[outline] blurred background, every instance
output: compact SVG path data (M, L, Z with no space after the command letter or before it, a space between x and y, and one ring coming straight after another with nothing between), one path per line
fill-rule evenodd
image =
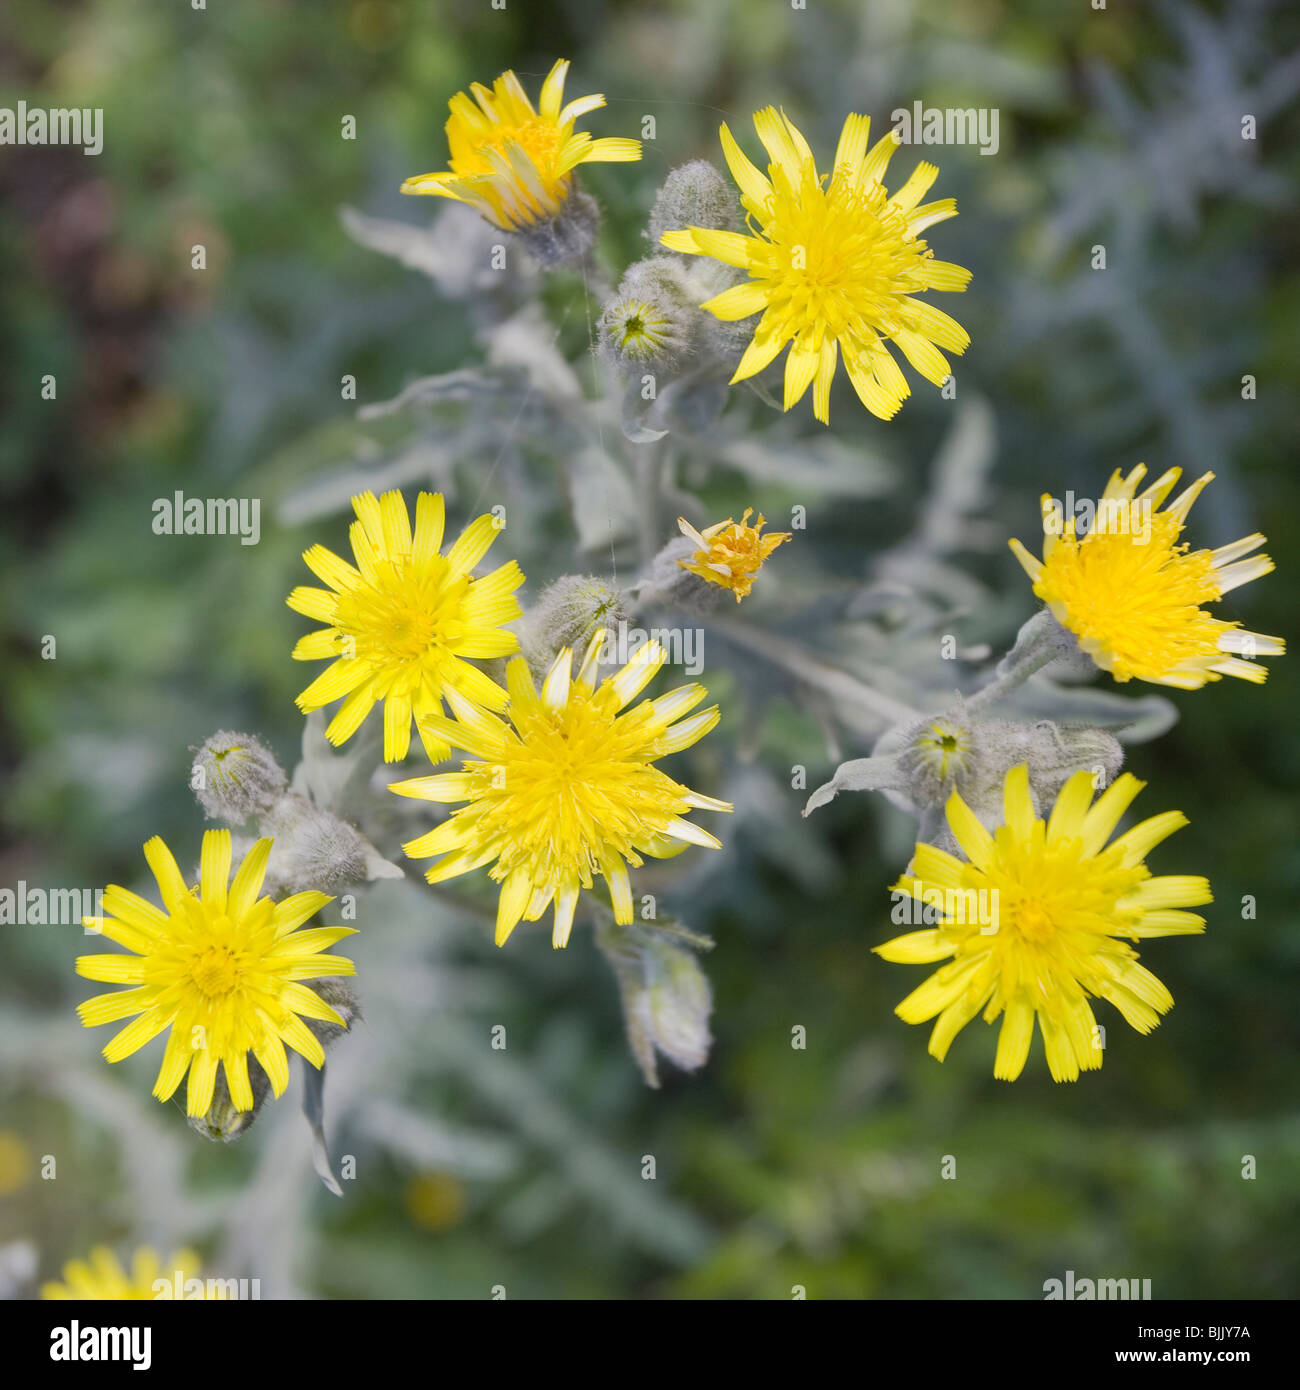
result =
M204 820L187 786L191 747L219 728L257 731L293 769L303 735L293 698L315 671L288 658L305 625L283 605L311 542L344 550L349 471L390 460L384 420L363 429L338 383L354 374L360 405L480 358L468 307L421 273L350 238L338 210L427 226L432 205L396 193L403 176L444 167L446 98L513 66L532 93L557 56L572 59L569 93L606 92L595 135L654 135L638 165L587 166L582 179L604 210L601 254L613 277L636 256L653 193L672 166L716 151L721 118L754 153L749 113L781 104L827 163L845 113L864 111L880 132L897 106L996 107L1001 146L903 150L890 174L929 157L961 213L930 235L939 255L975 271L966 295L938 299L974 340L956 369L967 434L954 439L954 405L923 384L889 425L862 412L841 373L828 434L806 418L771 445L765 467L691 465L713 516L808 505L815 539L770 561L753 601L788 630L865 583L934 496L946 448L977 453L978 495L931 577L964 644L1004 649L1035 604L1005 538L1036 538L1040 491L1095 496L1115 467L1217 474L1189 529L1197 547L1264 530L1279 570L1224 606L1254 630L1291 636L1300 499L1296 460L1300 11L1280 3L1059 5L1056 0L821 0L802 11L769 0L473 5L375 0L155 6L123 0L12 0L0 21L0 105L103 107L105 149L0 149L0 331L11 340L0 382L2 886L142 886L141 843L157 832L193 860ZM1152 812L1178 806L1190 817L1157 870L1208 872L1217 895L1205 937L1153 943L1143 954L1178 1003L1150 1038L1111 1022L1104 1070L1054 1087L1037 1047L1017 1084L992 1081L993 1031L972 1023L941 1067L891 1009L922 975L874 958L913 825L880 798L848 793L807 822L789 769L806 765L810 789L833 771L822 720L780 680L705 674L727 717L702 787L737 799L726 850L665 893L693 928L713 936L714 1049L704 1069L648 1090L627 1051L614 976L583 933L561 954L537 931L491 947L481 882L435 904L416 877L367 890L354 954L368 1024L331 1054L325 1113L333 1155L356 1159L341 1202L315 1180L294 1088L238 1145L209 1145L149 1095L159 1045L112 1069L75 1015L80 928L0 926L0 1266L18 1297L92 1245L196 1244L210 1273L260 1276L263 1296L512 1297L790 1298L1038 1298L1048 1277L1149 1277L1156 1297L1292 1297L1300 1290L1296 973L1300 960L1295 658L1272 661L1265 687L1228 682L1173 698L1180 721L1129 754ZM459 448L436 465L462 522L484 494L511 500L510 547L537 588L572 569L603 571L571 524L544 460L505 447L493 456ZM152 502L175 492L262 498L261 540L154 535ZM593 306L576 278L555 278L545 296L559 345L581 363Z

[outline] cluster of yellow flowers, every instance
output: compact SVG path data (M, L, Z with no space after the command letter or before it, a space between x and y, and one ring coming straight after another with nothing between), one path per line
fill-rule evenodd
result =
M1140 963L1128 940L1203 932L1205 918L1184 909L1212 902L1209 881L1201 875L1151 875L1143 860L1153 848L1188 822L1180 811L1158 813L1106 844L1144 783L1125 773L1093 803L1094 774L1085 768L1066 781L1047 817L1036 816L1025 766L1007 772L1003 825L991 834L956 792L946 806L947 822L965 861L927 844L917 844L912 869L893 888L943 909L934 928L908 933L874 949L886 960L908 964L949 961L899 1004L896 1013L911 1024L935 1019L928 1051L942 1061L957 1032L983 1008L986 1022L1002 1017L993 1075L1014 1081L1025 1065L1037 1017L1051 1076L1061 1082L1102 1065L1101 1036L1087 998L1106 998L1141 1034L1151 1031L1174 1002L1167 988ZM1073 517L1062 520L1044 496L1044 554L1039 562L1015 539L1010 544L1044 603L1098 666L1123 683L1135 678L1181 689L1197 689L1226 675L1262 683L1267 671L1245 657L1283 654L1284 642L1215 618L1200 605L1274 569L1270 557L1252 554L1266 539L1258 533L1213 551L1192 551L1180 539L1190 507L1213 475L1206 474L1161 511L1181 472L1172 468L1139 495L1146 469L1140 465L1125 477L1115 472L1103 493L1108 522L1077 539ZM980 901L997 905L989 921L967 908Z
M660 240L672 252L706 256L746 271L749 278L700 305L724 322L761 315L731 381L739 382L765 369L787 345L783 408L788 411L813 387L815 418L828 423L830 389L841 354L851 383L865 407L883 420L893 417L911 390L886 345L890 341L922 376L941 386L951 370L939 348L961 354L970 337L953 318L916 296L928 290L964 291L972 276L968 269L935 259L921 233L958 213L954 198L921 203L940 171L923 160L892 196L882 181L901 140L892 129L869 147L869 117L853 114L844 123L828 178L819 173L809 143L786 114L770 107L754 114L754 127L770 161L765 175L747 157L724 122L719 131L722 149L753 231L749 236L712 228L667 229ZM451 168L407 179L401 191L449 198L471 205L502 230L518 231L558 217L573 190L575 168L591 161L634 161L640 158L640 141L574 134L575 118L605 105L603 95L590 96L559 105L568 64L558 61L544 82L536 111L513 72L501 75L490 92L479 84L452 99L447 127Z
M459 771L395 781L392 791L434 803L466 803L435 829L404 846L412 858L439 856L425 876L433 884L488 864L500 888L496 938L502 945L520 919L533 920L554 905L553 945L567 945L580 890L604 877L619 924L634 918L628 867L720 841L686 818L692 810L731 811L730 803L690 790L656 767L656 762L703 739L721 717L698 682L634 703L668 658L658 642L647 643L617 672L598 680L605 633L596 634L574 669L574 652L562 649L537 690L509 622L522 614L514 594L525 578L514 560L474 578L473 574L500 532L491 514L480 516L443 552L444 498L421 492L413 521L400 491L353 498L352 563L317 544L303 558L327 587L295 587L288 606L327 625L297 642L296 659L335 659L297 699L305 712L341 699L326 735L337 746L352 737L375 704L383 702L384 760L398 762L408 754L412 720L431 763L444 761L455 746L471 755ZM354 974L352 961L325 952L352 929L303 925L332 899L306 891L277 903L260 895L272 841L258 840L232 878L230 831L204 834L199 885L188 887L168 847L156 836L143 849L161 894L162 908L115 884L105 891L103 915L84 922L131 953L82 956L76 969L87 978L131 987L87 1000L78 1010L87 1027L132 1018L103 1049L115 1063L171 1029L154 1095L165 1102L188 1074L187 1114L207 1115L220 1066L236 1111L253 1107L247 1060L251 1051L279 1097L289 1081L285 1044L319 1068L325 1052L304 1019L345 1026L336 1010L303 982ZM701 548L681 565L740 598L748 592L764 560L786 536L761 536L746 515L694 533ZM502 687L474 662L511 656Z
M511 630L524 577L515 560L475 576L500 531L492 515L479 516L444 550L444 498L420 492L413 521L400 491L355 496L350 562L317 544L303 558L325 587L295 587L288 606L323 625L296 643L294 658L332 662L297 698L303 712L342 701L326 732L339 745L382 703L384 761L405 759L413 726L431 764L464 750L461 769L395 781L394 793L457 809L404 847L412 858L431 858L430 884L487 866L499 890L496 941L552 908L554 946L567 945L580 892L604 877L618 923L633 920L629 866L719 841L687 816L733 809L670 778L656 762L701 740L720 719L698 682L637 701L667 658L653 641L602 680L603 631L582 651L560 650L537 687ZM1142 784L1126 773L1096 799L1090 772L1070 777L1047 815L1038 815L1024 766L1006 774L1004 824L991 832L955 794L946 815L964 860L922 843L897 888L919 898L994 891L1001 912L994 932L955 913L876 949L891 962L948 962L897 1008L912 1023L936 1018L929 1049L939 1059L974 1013L1003 1018L994 1075L1011 1080L1022 1071L1037 1018L1054 1078L1071 1079L1102 1061L1089 997L1108 998L1135 1028L1146 1033L1173 1001L1127 941L1203 930L1204 919L1185 909L1211 901L1205 877L1150 875L1144 856L1186 821L1178 811L1159 814L1107 843ZM839 359L865 408L887 420L910 392L887 343L936 384L970 340L958 323L916 295L965 289L970 272L934 258L921 233L957 213L953 199L922 203L939 170L922 162L891 197L882 182L899 142L893 131L869 145L867 117L849 115L826 176L801 133L783 113L768 107L753 118L769 164L760 172L724 124L719 135L751 234L688 226L663 233L668 250L718 259L749 276L701 305L722 321L760 315L732 380L757 374L786 347L784 409L813 389L813 414L824 423ZM278 1097L289 1077L285 1043L319 1068L324 1049L304 1019L342 1026L342 1018L307 982L354 974L353 962L326 952L351 929L304 925L332 899L305 891L278 902L260 895L272 842L259 840L233 874L230 832L205 833L198 884L190 887L161 838L144 845L162 906L111 885L101 915L85 921L128 952L80 957L81 975L129 988L87 1000L78 1010L86 1026L131 1019L103 1049L116 1062L170 1029L154 1094L167 1101L187 1076L187 1114L209 1112L220 1067L234 1108L251 1109L250 1051ZM1157 515L1145 544L1127 529L1048 532L1041 561L1011 542L1040 599L1113 678L1195 688L1226 675L1262 682L1265 671L1248 658L1282 653L1282 642L1210 616L1202 605L1273 568L1257 534L1215 551L1191 551L1178 538L1206 475ZM461 200L501 229L518 230L560 215L581 163L639 159L639 142L574 132L577 119L605 104L599 94L561 104L568 63L559 62L544 82L536 111L513 72L451 99L449 170L408 180L402 190ZM785 534L764 534L749 512L699 531L681 521L695 548L682 567L742 599ZM1160 508L1178 479L1173 469L1139 495L1142 467L1112 479L1104 497L1118 506ZM508 658L503 685L476 664ZM126 1280L102 1261L100 1283ZM67 1287L89 1286L79 1266Z

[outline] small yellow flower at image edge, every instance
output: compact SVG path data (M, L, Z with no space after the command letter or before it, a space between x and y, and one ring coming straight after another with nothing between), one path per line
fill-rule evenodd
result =
M327 625L297 641L294 660L336 659L296 699L306 713L342 698L344 702L325 730L329 741L338 746L353 736L376 703L383 701L384 761L401 761L409 751L413 718L428 756L434 764L449 756L449 746L428 733L422 717L443 711L443 697L450 689L491 710L505 707L507 693L472 662L511 655L520 649L517 637L502 627L523 613L515 596L525 577L513 559L478 579L471 574L501 532L499 520L488 512L471 523L444 555L441 551L445 520L443 495L422 492L417 496L414 529L402 494L394 489L377 498L369 491L351 499L357 518L349 532L355 565L318 544L304 552L304 561L329 588L296 587L286 601L291 609Z
M688 560L678 560L680 566L708 582L734 592L737 603L749 594L763 564L775 549L792 538L791 533L761 533L766 521L760 513L755 526L748 525L753 508L747 508L739 524L730 517L699 532L683 518L677 518L682 535L694 542L697 548Z
M197 1255L187 1249L173 1252L164 1268L156 1250L150 1247L140 1247L133 1255L130 1271L125 1270L115 1254L104 1245L93 1248L86 1260L70 1260L62 1270L63 1280L47 1282L40 1288L43 1300L132 1301L156 1300L160 1295L154 1284L166 1279L170 1297L179 1297L174 1291L174 1283L179 1272L183 1283L198 1276L200 1265Z
M605 105L605 97L597 93L562 103L569 61L557 60L542 85L536 110L513 70L502 73L490 89L473 82L470 95L459 91L449 102L450 116L445 126L450 154L449 169L405 179L400 192L447 197L467 204L502 230L518 230L558 216L569 194L577 166L592 162L634 162L641 158L640 140L612 137L594 139L588 132L574 132L577 119Z
M1139 495L1136 489L1148 470L1140 463L1125 478L1117 469L1106 486L1092 528L1078 540L1075 517L1060 518L1050 496L1042 498L1045 536L1041 562L1016 539L1008 544L1033 583L1033 590L1097 665L1121 683L1133 679L1189 690L1230 675L1257 684L1266 681L1266 668L1244 657L1284 655L1284 639L1253 632L1213 616L1200 605L1220 600L1229 591L1272 572L1275 564L1268 555L1251 555L1267 538L1258 532L1212 551L1194 550L1179 542L1190 507L1215 475L1207 473L1183 490L1172 504L1159 510L1182 474L1177 467L1168 470Z
M254 1107L246 1057L250 1050L265 1072L275 1096L283 1094L289 1079L286 1043L318 1069L324 1062L323 1046L302 1020L311 1019L346 1027L346 1021L303 981L355 975L352 960L323 953L355 930L344 927L303 928L304 923L333 899L319 892L299 892L278 903L259 895L273 841L258 839L231 880L232 839L229 830L209 830L203 836L199 886L188 887L171 852L158 836L145 843L144 854L161 892L162 908L118 885L109 885L102 896L104 915L83 917L83 925L124 947L128 953L79 956L75 969L86 979L130 986L83 1001L76 1010L87 1028L133 1018L102 1050L109 1062L121 1061L170 1028L153 1095L167 1102L188 1074L186 1115L201 1118L211 1109L218 1066L222 1067L233 1105L242 1112Z
M892 419L911 389L885 343L892 342L924 378L940 386L951 371L940 347L960 355L969 344L969 334L953 318L916 295L932 290L964 292L972 272L956 264L935 259L921 233L958 213L954 198L920 203L940 171L923 160L891 197L882 185L887 166L901 142L892 129L868 150L869 118L851 113L843 125L829 179L819 173L808 141L784 113L770 106L754 114L754 127L770 159L766 176L747 158L725 123L719 130L724 156L738 186L751 234L695 227L664 231L661 244L680 254L709 256L747 272L750 278L705 301L701 307L727 322L762 314L732 378L733 384L762 372L789 343L784 379L784 410L789 411L812 386L815 419L828 424L830 391L840 357L863 406L880 419Z
M522 657L508 666L509 705L504 719L472 705L453 690L447 697L456 717L427 716L435 735L474 755L458 771L389 784L395 793L436 803L467 802L433 830L403 845L410 858L442 856L425 874L435 884L491 863L490 877L500 884L495 939L502 946L520 920L535 921L554 902L552 946L567 946L580 890L592 887L595 876L605 877L617 923L633 921L633 901L628 868L642 865L642 855L670 858L692 845L719 849L718 839L684 818L692 809L729 812L732 804L689 790L654 766L656 760L694 745L716 725L721 715L716 706L691 714L709 693L701 683L688 684L627 709L668 658L658 641L646 642L618 672L598 682L597 674L606 633L595 634L575 674L572 649L561 649L538 691Z
M1164 984L1142 965L1129 941L1203 932L1205 919L1184 909L1213 901L1208 880L1200 875L1151 876L1144 856L1188 822L1180 811L1168 811L1144 820L1107 845L1107 841L1144 783L1125 772L1093 803L1093 774L1085 768L1065 782L1046 821L1036 817L1025 764L1009 770L1004 781L1004 824L992 834L956 792L946 802L947 822L967 863L930 844L917 843L912 868L891 890L936 910L938 925L903 935L873 949L887 961L908 965L950 960L896 1006L897 1015L916 1025L937 1017L927 1050L942 1062L956 1034L983 1008L986 1023L1003 1016L993 1069L995 1078L1013 1082L1024 1069L1037 1019L1052 1079L1066 1082L1102 1065L1101 1034L1087 999L1108 999L1137 1032L1148 1034L1174 1002Z

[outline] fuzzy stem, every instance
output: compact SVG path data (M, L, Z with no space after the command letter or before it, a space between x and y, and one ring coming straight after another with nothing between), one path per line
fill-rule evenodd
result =
M965 708L968 715L983 710L1023 684L1034 674L1061 655L1054 640L1056 627L1049 611L1044 609L1025 625L1008 655L999 663L993 680L966 701Z

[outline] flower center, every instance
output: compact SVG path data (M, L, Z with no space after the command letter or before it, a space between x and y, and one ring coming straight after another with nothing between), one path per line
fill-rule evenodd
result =
M540 117L499 131L492 139L483 141L482 148L495 150L509 159L506 142L513 141L523 149L541 173L550 176L550 170L558 156L562 142L561 132L553 123Z
M1030 901L1024 901L1013 907L1009 915L1014 928L1023 939L1041 943L1049 940L1056 934L1056 927L1050 915L1037 903Z
M1123 681L1134 675L1159 675L1190 658L1216 655L1224 625L1198 606L1220 597L1209 552L1190 552L1176 543L1177 529L1172 519L1160 516L1155 518L1147 544L1125 536L1090 533L1083 541L1062 538L1046 558L1043 576L1035 590L1072 632L1102 647L1095 655Z
M520 863L529 863L541 882L580 877L587 883L605 848L611 848L638 864L634 842L652 839L687 808L678 785L651 764L645 753L649 739L637 720L620 721L606 699L574 690L563 713L540 711L518 718L519 743L511 745L502 763L484 769L482 833L485 841L501 840L501 877Z
M776 198L765 234L775 247L768 274L777 298L787 300L786 315L791 321L823 322L831 336L840 336L850 327L863 322L888 332L894 327L897 296L922 287L915 273L925 254L925 242L906 236L906 219L890 205L880 185L864 190L821 190L809 172L797 198Z
M230 993L239 983L242 973L239 960L236 954L226 946L211 946L202 953L192 967L191 973L195 984L208 997L217 997Z
M452 648L465 632L460 608L469 582L463 578L448 584L435 566L434 572L422 572L407 561L382 565L373 581L339 597L334 623L352 643L352 655L385 665L411 663Z

